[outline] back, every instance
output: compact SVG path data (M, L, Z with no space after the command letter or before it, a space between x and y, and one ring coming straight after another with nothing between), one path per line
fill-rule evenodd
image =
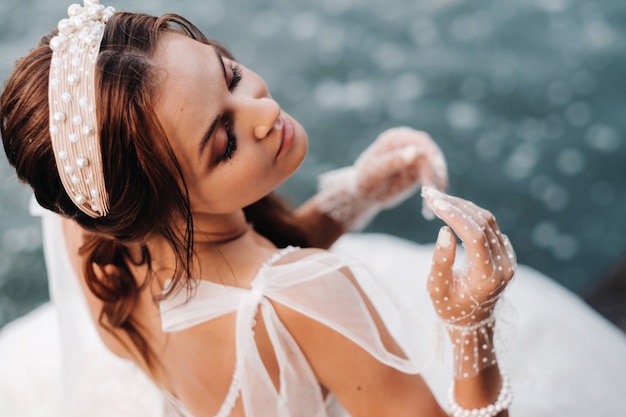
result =
M143 320L159 358L161 371L152 377L166 392L166 396L181 415L205 416L306 415L333 416L333 400L321 386L316 371L307 358L305 342L295 335L305 333L328 340L324 333L335 333L385 366L413 374L418 372L426 355L421 355L425 349L411 349L419 355L410 361L389 335L377 313L356 282L353 271L358 271L361 277L369 275L356 262L322 251L288 248L275 252L261 267L245 289L201 280L191 298L183 290L157 304L149 298L140 306ZM92 312L97 311L97 305L91 300ZM132 358L132 353L127 350L121 353ZM108 345L117 343L108 336Z

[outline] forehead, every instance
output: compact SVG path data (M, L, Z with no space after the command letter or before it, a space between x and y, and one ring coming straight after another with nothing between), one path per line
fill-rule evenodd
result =
M176 148L181 144L189 144L195 137L199 140L211 121L219 112L225 83L221 61L213 46L207 45L180 34L174 33L167 33L162 37L153 60L154 65L157 69L157 91L155 103L155 112L171 144Z
M218 80L223 79L221 67L217 52L213 46L205 44L178 33L166 33L161 39L154 58L154 64L159 68L160 72L163 76L159 81L171 84L179 84L178 87L184 87L184 80L200 81L213 79L219 76Z

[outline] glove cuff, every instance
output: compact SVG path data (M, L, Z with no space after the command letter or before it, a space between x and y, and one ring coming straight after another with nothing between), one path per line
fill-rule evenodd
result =
M356 169L352 166L350 166L326 172L318 177L318 193L314 198L319 211L330 217L335 221L343 226L346 231L359 231L364 229L378 213L381 210L382 206L374 201L367 199L358 191L356 178L357 174Z

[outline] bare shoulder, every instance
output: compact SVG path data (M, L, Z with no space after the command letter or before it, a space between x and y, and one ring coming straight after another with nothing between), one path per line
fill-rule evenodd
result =
M405 373L381 362L347 336L335 330L325 323L293 309L281 303L271 301L277 314L287 330L296 341L307 359L319 383L334 394L350 414L356 417L365 417L385 415L412 416L440 416L445 415L420 375ZM372 319L384 347L391 354L405 358L405 354L388 331L373 305L360 287L349 266L339 261L339 274L333 274L333 279L347 280L367 307L369 315L364 320ZM285 262L293 262L316 255L324 255L327 251L316 249L303 249L281 259ZM307 294L308 298L320 297L319 304L331 309L329 302L333 296L315 291ZM336 299L346 302L354 301L354 297L343 297L340 293ZM335 291L336 287L330 285L327 291ZM330 251L328 260L336 256Z

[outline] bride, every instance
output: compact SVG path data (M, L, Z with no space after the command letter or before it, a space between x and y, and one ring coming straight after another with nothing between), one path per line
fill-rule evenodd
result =
M156 17L115 11L88 0L83 7L73 4L58 29L18 63L1 96L1 131L6 153L19 178L32 186L42 220L52 303L4 329L0 341L0 411L3 416L60 415L298 416L444 415L447 407L452 415L506 416L509 410L520 415L620 415L624 408L619 391L626 381L626 342L622 335L570 295L530 269L516 266L513 249L489 212L463 199L444 194L448 176L439 149L426 134L405 128L386 131L350 167L325 175L318 194L292 214L272 193L299 166L307 151L307 132L272 99L262 79L179 15ZM349 234L337 240L343 233L363 227L381 208L389 208L412 193L422 184L427 208L445 222L433 247L422 247L387 236ZM462 268L455 268L456 236L464 243ZM438 339L427 327L438 320L447 338ZM504 303L499 301L515 272L516 280ZM497 353L497 339L506 339L507 351ZM439 361L432 353L437 350L450 353Z

